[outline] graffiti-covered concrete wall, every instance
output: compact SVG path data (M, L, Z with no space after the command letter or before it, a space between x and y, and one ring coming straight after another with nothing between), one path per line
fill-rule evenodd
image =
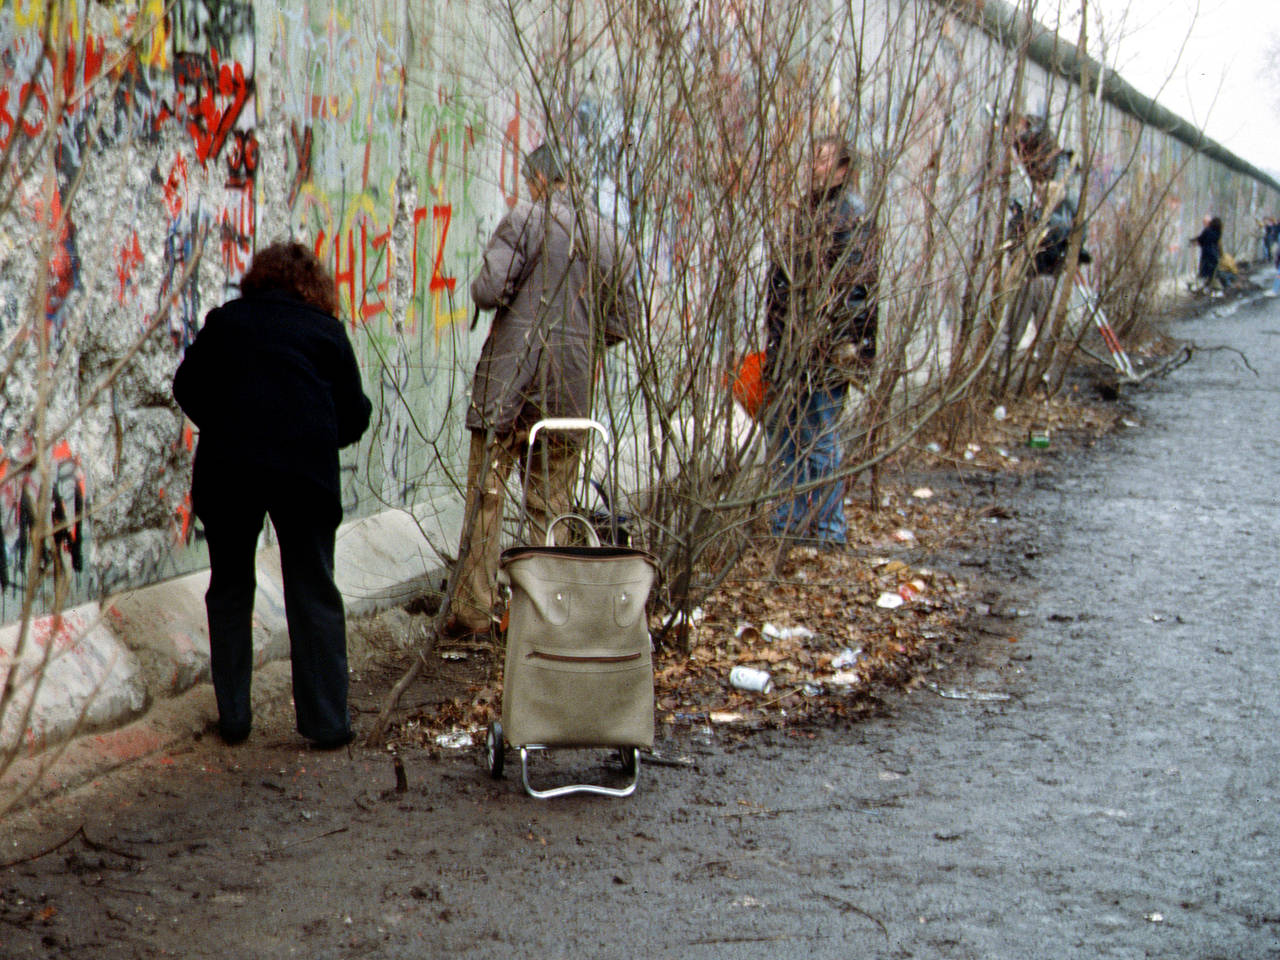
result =
M323 4L199 0L72 4L51 23L43 3L9 3L0 14L0 149L8 162L3 190L15 192L0 212L0 340L12 365L0 373L0 623L17 615L30 551L39 548L67 570L74 601L199 568L205 556L187 492L194 437L168 395L173 371L209 309L231 297L257 246L288 236L302 238L333 270L351 335L377 408L374 429L343 461L343 505L349 517L452 496L455 483L442 465L456 459L458 374L469 348L467 281L488 229L516 198L521 144L535 135L510 84L486 73L499 49L462 4L342 0ZM55 431L53 514L74 519L56 545L30 543L38 480L30 461L34 410L42 406L45 431ZM60 60L46 55L46 37L66 44Z
M0 11L0 346L0 623L18 615L31 551L65 570L69 604L201 567L206 558L187 492L194 436L169 397L171 375L208 309L231 297L256 248L284 236L302 238L330 265L375 411L375 427L343 460L343 505L349 517L410 508L423 524L433 550L448 550L450 525L460 502L458 475L466 382L482 331L472 331L467 287L490 229L520 195L520 154L544 138L549 104L527 83L528 53L511 35L512 7L438 0L192 0L54 4L16 0ZM1119 178L1161 184L1170 219L1168 269L1189 266L1185 241L1206 211L1221 212L1236 235L1277 201L1273 187L1106 103L1092 189L1102 201ZM1009 45L967 18L947 17L944 54L916 64L911 47L868 12L857 55L890 57L902 67L886 77L926 68L940 77L931 99L917 98L910 107L922 131L990 125L976 104L1007 95ZM1035 64L1028 69L1024 104L1046 103L1071 139L1074 80ZM604 104L618 75L601 73L577 107L580 131L617 139ZM899 153L903 171L929 169L932 140L921 136ZM66 528L51 542L33 543L31 525L42 509ZM942 89L973 86L960 117L942 117ZM969 170L948 169L935 188L959 196L970 188ZM908 173L898 174L901 204L938 205L938 196L912 199ZM36 496L42 468L52 475L54 494L43 504ZM37 459L31 441L36 434L53 439ZM897 241L901 251L921 242L917 231ZM818 30L814 48L836 42ZM606 183L596 199L615 203Z

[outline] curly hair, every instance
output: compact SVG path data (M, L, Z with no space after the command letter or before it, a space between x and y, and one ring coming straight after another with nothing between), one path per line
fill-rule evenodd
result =
M333 277L316 256L304 245L295 241L282 241L271 244L256 253L249 268L240 281L241 295L251 296L271 291L278 291L295 296L311 306L336 317L340 311L337 290Z

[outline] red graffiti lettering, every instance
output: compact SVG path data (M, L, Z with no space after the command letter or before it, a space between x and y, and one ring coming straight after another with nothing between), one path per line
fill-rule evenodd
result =
M241 63L222 64L216 51L211 51L210 56L213 79L200 78L198 85L198 97L187 106L189 118L187 129L195 145L197 157L204 166L210 159L218 156L250 96L252 84L251 78L246 78ZM190 80L190 74L184 71L185 76Z
M180 153L171 168L165 182L163 190L165 204L171 220L176 220L184 210L188 176L188 169L185 155Z
M133 287L133 278L135 270L143 265L144 259L136 229L132 234L131 241L127 242L118 249L119 262L116 272L118 283L117 299L120 304L125 305L128 291Z
M312 156L313 134L311 126L307 125L301 138L295 124L291 122L290 129L290 135L297 159L296 171L290 186L288 198L288 205L292 208L303 184L310 182L312 178Z
M361 316L364 321L386 310L385 297L390 285L392 268L389 241L391 233L390 229L373 238L371 242L367 241L366 227L363 223L361 228L362 240L362 282L364 286L364 302L361 307ZM368 278L369 254L370 245L379 254L374 257L375 270L381 256L384 279L372 288L377 297L370 300L370 290Z
M342 261L340 237L334 237L334 258L335 264L334 277L335 283L341 292L343 284L347 284L348 302L351 308L352 326L354 330L356 311L355 270L355 257L353 232L348 229L346 241L348 252L348 261L345 271L342 266Z
M434 293L444 289L451 293L455 290L456 277L447 277L442 274L442 266L446 242L452 215L452 205L437 205L432 208L433 218L436 228L436 247L432 277L429 286L430 291Z
M228 175L226 186L239 189L252 189L258 164L259 147L254 131L236 131L232 148L228 156Z
M515 112L509 121L503 134L499 176L499 187L504 196L508 208L514 207L518 201L520 156L520 138L521 110L519 93L517 91ZM510 186L508 189L507 176L508 155L510 159Z

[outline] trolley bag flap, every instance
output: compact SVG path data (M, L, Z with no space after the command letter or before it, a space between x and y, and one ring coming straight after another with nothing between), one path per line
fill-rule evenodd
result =
M503 729L514 745L651 747L653 738L653 677L645 607L656 573L656 560L642 551L613 547L532 547L504 551L499 576L511 590L503 700Z

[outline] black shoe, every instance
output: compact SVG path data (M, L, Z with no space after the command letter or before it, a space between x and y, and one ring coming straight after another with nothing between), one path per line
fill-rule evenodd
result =
M218 733L224 744L231 746L238 745L246 741L251 733L251 725L247 723L239 724L225 724L220 721L218 725Z

